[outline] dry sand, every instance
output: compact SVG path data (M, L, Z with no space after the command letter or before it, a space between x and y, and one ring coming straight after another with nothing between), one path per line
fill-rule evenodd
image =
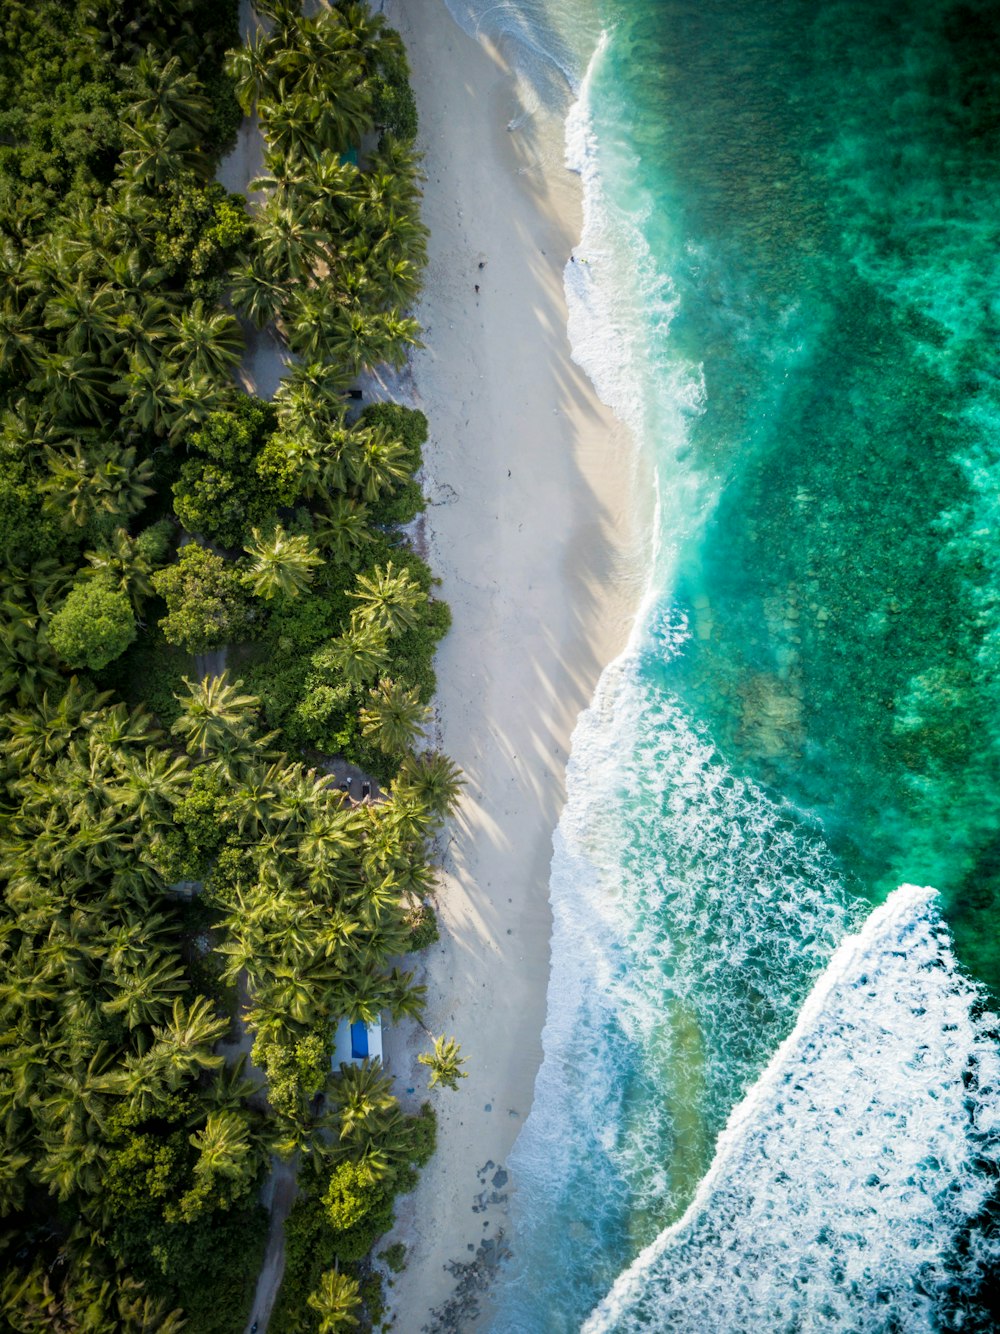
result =
M427 534L431 561L455 621L438 654L440 744L463 768L467 784L460 812L449 827L438 904L443 939L428 952L428 1028L457 1037L469 1064L458 1091L432 1094L440 1119L439 1148L414 1195L400 1202L398 1228L386 1241L405 1240L409 1263L389 1294L399 1331L417 1334L456 1289L448 1262L468 1263L481 1242L504 1228L508 1196L517 1180L492 1185L530 1108L541 1049L549 959L548 882L552 836L564 799L564 771L572 725L591 698L600 671L624 646L636 597L630 582L634 461L631 443L570 357L561 273L580 231L579 183L562 165L562 115L532 116L511 133L506 125L519 117L516 88L503 53L476 43L452 22L442 0L397 0L385 9L408 43L417 96L426 174L424 217L431 229L430 262L420 308L426 348L414 355L409 398L425 409L430 422ZM424 1035L389 1029L386 1060L411 1105L423 1097L427 1072L412 1063ZM440 1328L477 1326L454 1308ZM472 1210L485 1188L486 1208Z

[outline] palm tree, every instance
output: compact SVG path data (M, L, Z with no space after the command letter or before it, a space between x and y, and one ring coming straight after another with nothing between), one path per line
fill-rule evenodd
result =
M92 570L81 572L110 578L113 585L128 594L137 615L141 613L144 602L153 592L150 577L153 571L153 565L141 547L125 528L119 527L98 549L83 553Z
M361 1304L360 1286L357 1280L334 1269L323 1272L319 1288L307 1296L307 1305L319 1315L318 1334L335 1334L344 1329L357 1326L359 1321L355 1313Z
M216 1016L212 1003L205 996L196 996L189 1008L179 997L174 999L170 1016L164 1025L153 1029L154 1044L152 1051L160 1062L168 1089L175 1090L186 1080L202 1070L217 1069L223 1065L223 1057L213 1052L212 1047L229 1029L229 1019Z
M439 1083L456 1091L458 1086L457 1081L468 1076L460 1067L465 1061L460 1055L460 1045L453 1039L443 1036L433 1039L433 1052L418 1054L418 1062L429 1067L431 1074L428 1088L432 1088Z
M187 172L203 178L211 168L212 156L203 150L197 138L187 127L160 116L123 121L122 127L125 146L120 157L121 178L126 191L140 193L169 186L173 180Z
M106 283L95 286L78 275L73 285L58 292L51 298L45 309L45 327L67 330L64 345L65 350L71 354L95 352L99 355L115 349L121 344L122 338L119 322L121 311L121 295Z
M104 422L109 411L112 376L97 353L87 351L75 353L55 351L44 356L38 361L39 373L29 383L29 388L42 391L56 408L61 417L76 420L81 416Z
M263 537L258 529L252 529L252 543L244 548L251 559L249 572L246 577L255 594L269 601L276 596L295 597L307 588L312 580L315 567L322 565L323 561L309 537L304 534L287 534L280 523L269 537Z
M370 705L363 707L360 714L363 735L373 737L381 750L388 755L401 755L411 749L414 739L424 734L424 724L429 716L429 708L421 702L419 688L410 688L386 678L381 680L376 687L369 691Z
M257 697L238 693L243 685L242 679L230 685L227 671L194 683L186 677L182 678L188 692L187 697L176 695L182 706L182 712L172 726L172 732L184 738L188 752L204 757L211 753L224 753L243 738L245 730L261 703Z
M161 749L147 746L143 758L131 755L125 757L123 780L117 799L121 806L135 813L143 827L170 823L172 808L180 794L181 786L190 776L189 764L186 758L166 753Z
M112 998L101 1005L103 1012L109 1015L122 1015L127 1026L131 1029L158 1021L173 998L188 987L184 968L176 956L160 951L151 951L140 967L116 973L109 981Z
M293 209L276 205L266 205L255 217L256 249L264 272L272 283L281 284L304 283L311 277L319 260L323 257L325 240L324 234L313 228Z
M421 1019L426 1002L427 987L423 984L414 984L412 972L401 973L398 968L393 968L389 976L390 993L388 1005L394 1023L398 1023L403 1018Z
M204 138L211 121L212 109L210 101L201 90L197 77L193 72L185 70L179 56L173 56L162 65L157 62L151 46L140 55L131 73L132 93L129 109L129 116L136 119L161 120L167 124L172 122L184 126L197 138Z
M325 647L313 655L312 662L318 669L332 672L352 686L361 687L376 678L388 661L387 636L379 626L352 622L351 625Z
M147 459L138 462L134 446L120 451L110 444L84 451L78 443L69 450L46 449L45 455L49 476L39 485L44 497L43 506L59 518L64 528L83 527L102 512L127 518L139 511L154 491L149 482L153 473L153 463Z
M414 580L406 568L394 570L391 559L384 568L377 567L372 575L359 574L356 579L356 589L348 595L359 603L356 615L362 625L372 627L393 638L417 624L417 609L427 601L426 594Z
M194 301L189 311L170 319L176 341L168 350L168 360L182 377L193 376L204 376L211 380L224 380L240 362L244 348L243 336L238 323L232 316L222 311L207 310L201 299Z
M339 1075L334 1079L330 1095L332 1103L339 1109L341 1139L351 1138L359 1132L375 1133L388 1112L397 1106L390 1079L384 1076L380 1060L365 1059L360 1065L341 1064Z
M373 535L367 524L367 509L363 502L359 502L344 496L335 496L327 502L326 513L318 516L316 528L317 543L328 550L334 563L356 569L364 548L373 540Z
M423 802L435 815L442 816L453 813L457 808L463 783L460 769L446 756L440 753L426 752L418 756L407 756L403 761L392 787L393 797L397 796L405 800Z
M328 433L342 428L345 412L343 392L348 381L339 369L325 361L295 361L275 393L275 403L282 428L293 434L300 431L324 439Z
M235 83L234 92L245 115L250 115L262 88L267 84L271 73L271 44L259 27L247 41L227 53L226 62L227 71L233 78Z
M254 1151L248 1120L245 1115L235 1110L215 1109L210 1111L203 1128L189 1136L190 1142L199 1152L195 1173L211 1176L219 1175L231 1179L245 1178L253 1175L257 1165L257 1156Z
M289 294L287 284L276 279L270 266L263 256L256 254L238 267L233 275L230 291L230 297L235 307L259 329L278 319L284 310Z
M410 456L403 443L378 432L372 431L361 435L358 448L354 455L353 478L367 501L374 501L385 492L391 490L410 478Z

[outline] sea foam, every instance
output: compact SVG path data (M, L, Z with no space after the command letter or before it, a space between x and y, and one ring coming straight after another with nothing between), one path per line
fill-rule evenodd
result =
M584 1334L638 1331L799 1331L821 1329L863 1333L940 1329L944 1305L950 1305L952 1327L961 1328L963 1294L976 1286L984 1263L997 1261L997 1243L974 1237L960 1269L944 1263L948 1250L983 1208L1000 1162L1000 1062L991 1034L996 1016L983 1012L981 994L958 971L931 890L904 886L873 912L861 931L843 941L803 1007L798 1021L719 1138L713 1164L684 1216L661 1234L620 1278L584 1326Z

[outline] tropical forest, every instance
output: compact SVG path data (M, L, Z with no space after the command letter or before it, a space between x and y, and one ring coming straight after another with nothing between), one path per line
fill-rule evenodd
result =
M421 1019L423 991L414 954L434 939L434 844L462 780L432 740L433 657L450 615L409 533L425 503L417 479L428 424L420 412L360 391L373 369L402 366L420 331L410 314L425 258L414 106L401 39L363 4L262 0L241 20L235 0L4 0L0 22L0 687L3 693L0 952L0 1328L23 1334L234 1334L248 1323L270 1226L262 1189L277 1170L293 1179L294 1201L284 1227L285 1275L269 1324L275 1334L383 1327L383 1293L372 1251L435 1145L434 1098L404 1112L379 1061L333 1062L337 1025ZM264 136L263 167L243 197L215 179L240 130ZM273 396L257 395L241 371L258 340L272 339L288 364ZM463 1074L455 1042L426 1034L429 1085L455 1086ZM337 774L365 774L365 797Z

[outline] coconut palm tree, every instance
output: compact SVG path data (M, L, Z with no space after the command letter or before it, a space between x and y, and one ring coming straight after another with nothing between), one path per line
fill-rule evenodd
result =
M408 688L385 677L369 693L370 704L362 708L360 714L363 735L372 737L383 752L389 755L401 755L410 750L416 737L424 735L424 726L429 716L429 708L421 702L419 688Z
M256 254L259 258L263 272L271 282L284 285L306 282L312 275L317 264L324 256L325 238L323 233L309 226L305 219L290 207L268 204L255 217Z
M279 523L269 537L263 537L258 529L252 529L252 542L244 549L251 558L249 570L246 578L256 595L270 600L277 596L295 597L312 583L314 569L324 562L308 536L304 534L288 534Z
M375 625L352 621L351 625L322 649L313 655L313 664L322 671L331 672L352 686L361 687L375 679L388 662L387 636L383 629Z
M109 579L113 585L128 594L137 615L141 613L144 602L153 592L150 577L153 571L153 566L143 549L124 527L118 527L97 549L83 553L91 569L84 569L81 573Z
M168 348L167 361L181 378L203 376L215 381L225 380L239 363L243 355L244 341L238 322L230 315L222 311L209 311L200 299L193 302L189 310L170 319L176 342Z
M244 737L245 730L261 703L257 697L238 693L243 685L242 679L230 685L227 671L220 675L193 682L186 677L182 678L187 689L187 696L175 695L182 706L182 712L172 726L172 732L184 739L188 753L205 757L211 754L224 753Z
M106 355L114 352L122 343L122 334L119 323L122 306L121 295L108 282L95 286L81 275L77 275L74 283L53 295L45 307L44 320L46 328L66 331L63 345L66 352L73 355L91 353Z
M159 1060L166 1086L172 1091L178 1089L187 1079L203 1070L218 1069L223 1065L223 1057L213 1052L212 1047L229 1029L229 1019L217 1017L211 1002L205 996L196 996L189 1007L180 997L174 999L170 1016L163 1025L153 1029L154 1044L152 1051Z
M392 438L383 432L373 430L356 433L358 437L358 448L351 456L353 481L360 487L365 500L374 501L385 492L391 490L410 478L410 456L402 442Z
M70 450L47 448L44 455L49 474L40 484L44 507L59 519L64 528L83 527L100 514L114 514L127 518L139 511L154 491L149 482L153 473L153 463L147 459L139 461L134 447L118 450L111 444L85 450L76 442Z
M260 1159L254 1148L249 1122L246 1115L234 1109L215 1109L210 1111L202 1129L191 1134L189 1141L200 1153L194 1171L199 1174L238 1180L254 1176Z
M392 1091L391 1080L384 1075L380 1060L367 1058L358 1065L341 1064L338 1076L333 1080L329 1096L332 1103L338 1109L340 1121L340 1139L348 1139L363 1131L374 1135L388 1112L396 1108L397 1103Z
M329 552L334 563L353 569L360 562L364 549L373 539L373 534L367 524L367 508L363 503L344 496L336 496L328 501L325 513L318 517L316 525L316 539L318 544Z
M421 1019L426 1002L427 989L424 984L414 984L412 972L401 973L398 968L393 968L388 979L390 991L388 1005L394 1024L404 1018Z
M268 87L272 71L272 44L261 29L257 28L246 41L227 53L226 62L227 72L234 78L234 92L245 115L250 115L263 87Z
M158 950L149 952L140 968L119 971L108 979L108 988L111 992L111 999L102 1003L102 1011L109 1016L121 1015L130 1029L158 1021L174 997L188 987L184 968L176 956Z
M76 420L82 417L104 422L109 414L111 388L113 381L112 374L97 353L87 351L76 353L53 351L38 360L38 373L29 383L29 387L44 393L63 419Z
M414 580L406 568L394 569L391 559L384 567L377 567L372 575L358 574L355 589L348 595L359 604L355 614L360 624L375 628L390 637L395 637L417 624L417 611L426 601L426 594Z
M457 809L463 783L460 769L446 756L440 753L426 752L418 756L411 755L404 758L392 787L393 796L408 801L418 801L423 803L435 814L442 817L453 812Z
M334 1269L323 1272L319 1288L307 1296L307 1305L318 1314L319 1320L318 1328L319 1334L336 1334L340 1331L358 1326L359 1321L355 1313L361 1305L360 1286L357 1280Z
M212 156L203 150L196 136L186 127L161 116L128 119L122 123L124 145L119 168L124 189L136 194L169 186L179 176L189 173L204 179L210 171L213 161Z
M233 274L230 290L230 297L235 307L260 330L282 315L289 296L287 283L274 277L272 268L263 256L255 253L251 258L240 265Z
M185 69L179 57L174 55L162 65L158 63L153 48L149 47L139 57L131 72L131 95L129 113L132 118L182 125L196 138L203 139L211 122L212 110L211 102L204 94L194 72Z
M431 1071L429 1089L440 1083L446 1087L457 1090L459 1078L467 1078L467 1073L460 1068L465 1061L460 1055L460 1045L452 1038L447 1038L443 1036L433 1039L433 1052L419 1054L417 1058L419 1063L426 1065Z
M116 799L124 809L134 812L144 828L170 822L171 811L179 796L182 786L190 777L190 767L186 758L169 754L158 748L148 746L143 757L126 755L123 766L123 780Z

